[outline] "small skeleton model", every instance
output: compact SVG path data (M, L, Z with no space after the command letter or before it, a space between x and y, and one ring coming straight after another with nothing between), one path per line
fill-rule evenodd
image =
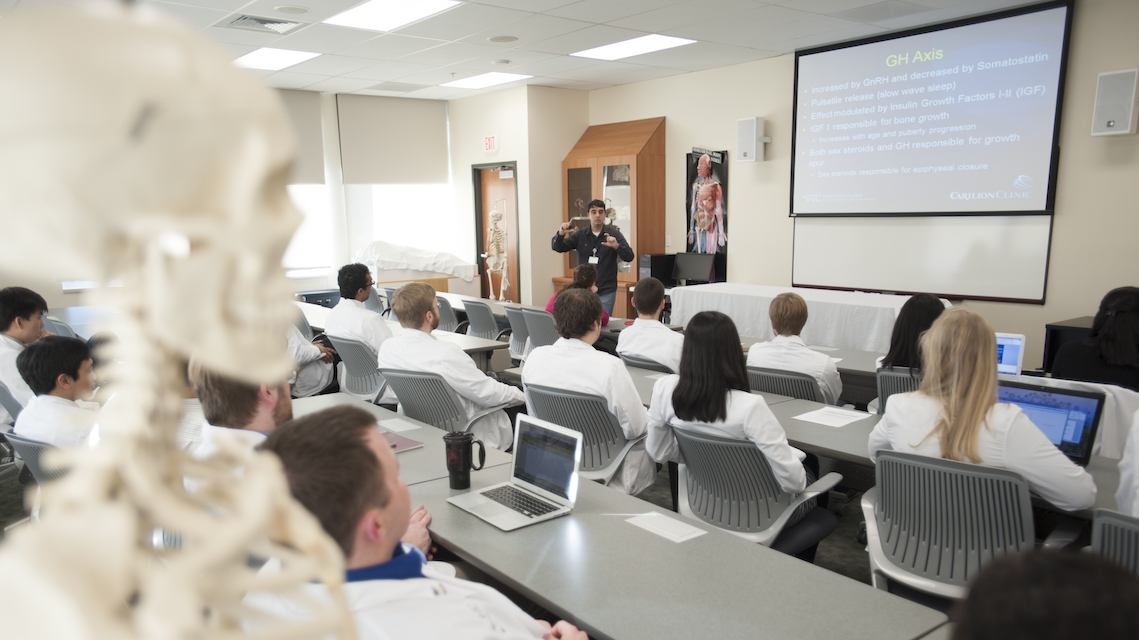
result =
M315 520L291 498L276 458L224 442L218 455L194 460L176 445L183 361L191 358L216 371L256 384L281 381L291 367L283 338L293 313L280 260L299 219L285 192L293 155L291 129L275 95L233 64L222 50L142 9L91 2L86 11L54 12L18 11L0 21L0 76L11 99L0 100L0 214L6 222L0 268L12 282L44 272L87 274L98 282L120 281L123 286L98 290L85 302L112 309L117 344L116 399L100 418L101 444L93 449L49 452L45 463L67 467L67 475L42 487L41 518L14 531L0 548L0 598L6 638L275 638L354 637L354 628L342 594L343 559ZM286 598L302 612L300 620L279 621L243 602L246 595ZM284 571L268 577L251 568L253 558L277 560ZM330 597L317 599L305 585L313 580L328 585Z
M507 264L507 233L503 221L502 211L497 209L490 213L490 227L488 233L486 255L488 290L491 299L495 298L494 294L493 273L499 273L500 277L499 300L507 300L506 292L509 287Z

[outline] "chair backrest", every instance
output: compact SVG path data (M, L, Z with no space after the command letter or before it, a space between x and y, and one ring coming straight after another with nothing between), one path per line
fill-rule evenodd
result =
M468 335L491 340L497 339L499 334L498 324L489 305L480 301L466 300L464 304L469 324Z
M511 330L509 351L512 359L519 360L525 356L526 346L529 335L529 331L521 308L513 307L506 307L505 309Z
M378 313L382 313L385 308L383 304L376 288L373 286L369 288L369 293L368 297L363 303L365 308Z
M876 467L876 485L879 495L874 514L882 551L895 565L914 575L939 582L965 587L988 561L1005 554L1033 550L1035 534L1028 483L1019 475L1007 470L894 451L878 452Z
M529 334L530 343L533 348L553 344L559 338L552 315L542 310L524 308L522 310Z
M629 366L635 367L648 370L667 373L675 373L667 366L654 360L630 354L620 354L621 359Z
M437 301L440 313L439 329L444 331L455 332L458 327L459 323L455 312L449 301L441 296L437 296Z
M692 512L704 521L727 530L748 533L760 532L768 528L794 500L794 496L783 491L766 458L752 441L726 438L672 427L686 469L688 504Z
M75 330L68 324L64 321L50 316L43 316L44 329L50 333L55 335L74 338L79 337Z
M1120 565L1139 576L1139 519L1108 510L1101 509L1095 511L1092 530L1091 549L1096 553Z
M343 362L346 374L343 380L338 381L350 393L361 395L373 395L380 391L385 381L379 372L377 356L370 346L358 340L328 335L330 340Z
M314 337L314 333L311 326L303 312L298 311L296 315L295 314L294 323L296 327L307 341L311 341Z
M626 443L626 438L617 418L609 409L606 400L601 396L538 385L527 385L523 388L527 399L527 412L536 417L583 434L583 447L581 470L587 472L604 468L621 453Z
M67 473L67 468L48 468L42 462L42 454L46 451L56 448L52 445L36 440L27 438L13 432L2 434L12 446L30 471L35 480L41 484L61 477Z
M22 404L14 398L6 384L0 381L0 404L9 414L13 424L23 408Z
M880 415L884 413L887 401L889 396L898 393L904 393L917 390L920 384L921 377L920 370L903 367L885 367L877 370L876 375L878 398L878 408L877 413Z
M393 287L384 287L384 293L386 304L389 309L393 306L394 298L397 288Z
M747 367L750 390L768 393L773 393L816 402L827 402L817 380L811 376L803 373L784 370L755 367Z
M383 368L379 370L398 398L400 407L405 415L448 432L461 432L467 427L467 417L465 411L456 400L455 393L443 377L435 373Z

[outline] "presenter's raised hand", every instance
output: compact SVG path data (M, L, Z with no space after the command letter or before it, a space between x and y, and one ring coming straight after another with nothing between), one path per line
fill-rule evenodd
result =
M619 248L619 242L615 237L608 234L605 234L603 245L615 250Z
M563 237L567 237L573 233L573 229L571 224L567 221L562 223L559 228L559 232Z

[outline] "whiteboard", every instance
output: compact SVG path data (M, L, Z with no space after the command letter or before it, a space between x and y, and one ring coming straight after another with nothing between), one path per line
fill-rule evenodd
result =
M897 218L795 218L792 280L793 286L813 286L893 292L927 292L950 298L1003 299L1042 303L1044 299L1052 216L980 216Z

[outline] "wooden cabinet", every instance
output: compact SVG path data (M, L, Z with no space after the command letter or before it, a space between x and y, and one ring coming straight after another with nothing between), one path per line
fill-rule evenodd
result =
M597 125L588 128L563 161L563 220L586 217L588 203L595 198L604 200L610 211L610 223L617 226L633 248L635 255L664 253L665 246L665 117ZM627 302L627 289L639 279L636 259L631 263L618 263L618 293L613 315L620 317L632 317ZM569 277L576 266L576 252L567 252L565 260L565 276Z

